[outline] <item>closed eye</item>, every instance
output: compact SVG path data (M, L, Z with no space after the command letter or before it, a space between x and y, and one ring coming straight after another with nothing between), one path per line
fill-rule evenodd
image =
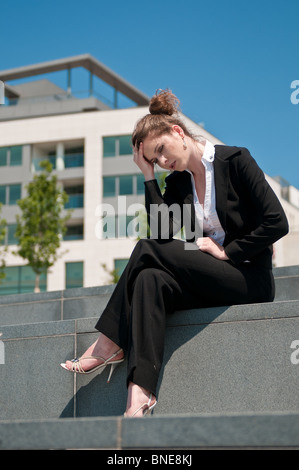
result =
M144 156L144 158L148 163L155 164L157 163L157 159L154 158L150 160Z

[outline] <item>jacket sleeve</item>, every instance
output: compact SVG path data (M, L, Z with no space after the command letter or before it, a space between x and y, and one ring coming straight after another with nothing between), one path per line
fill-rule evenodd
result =
M255 211L257 223L256 227L251 231L232 241L225 247L225 251L230 260L236 265L252 258L260 253L266 248L288 233L288 222L284 211L276 195L266 180L263 172L252 157L247 149L242 149L243 151L241 156L237 158L237 172L239 180L244 192L250 197L251 205Z
M151 230L151 238L160 239L168 239L175 235L182 227L182 219L181 208L177 201L177 198L173 192L171 186L167 186L163 196L156 179L145 182L145 205L148 219L148 223Z

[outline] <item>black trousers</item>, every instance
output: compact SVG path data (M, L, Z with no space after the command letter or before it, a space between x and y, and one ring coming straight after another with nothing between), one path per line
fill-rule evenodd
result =
M221 261L197 249L185 249L189 245L180 240L166 240L142 239L137 244L132 253L128 263L104 311L95 327L127 352L128 365L127 384L131 381L143 387L156 395L159 375L162 366L166 323L166 314L183 309L262 302L271 302L274 298L274 280L271 270L248 263L237 266L228 261Z

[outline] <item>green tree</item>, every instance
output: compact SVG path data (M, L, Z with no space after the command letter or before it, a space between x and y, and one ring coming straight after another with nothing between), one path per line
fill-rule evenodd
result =
M4 241L7 229L7 225L6 220L0 217L0 281L4 279L5 278L5 274L4 269L6 264L5 263L5 255L7 251L7 246L4 245ZM2 204L0 202L0 214L2 209Z
M68 199L67 195L57 184L57 176L52 175L52 166L48 161L44 161L39 164L44 171L34 176L33 181L27 185L27 196L17 202L22 212L17 217L17 221L16 236L19 241L18 250L14 253L25 259L36 275L35 287L34 292L40 292L39 281L41 273L46 273L61 255L57 253L60 247L61 241L66 231L66 223L71 215L71 210L65 211L64 206Z
M102 263L101 265L104 270L109 276L109 284L115 284L119 281L120 277L119 273L117 269L114 269L110 271L105 263Z

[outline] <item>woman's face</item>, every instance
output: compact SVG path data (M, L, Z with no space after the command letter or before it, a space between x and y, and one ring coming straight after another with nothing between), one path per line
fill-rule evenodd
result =
M184 171L187 167L188 159L188 151L183 147L184 141L184 134L182 130L179 126L173 126L171 133L158 136L150 135L145 138L143 142L144 157L151 163L157 163L162 168L168 170Z

